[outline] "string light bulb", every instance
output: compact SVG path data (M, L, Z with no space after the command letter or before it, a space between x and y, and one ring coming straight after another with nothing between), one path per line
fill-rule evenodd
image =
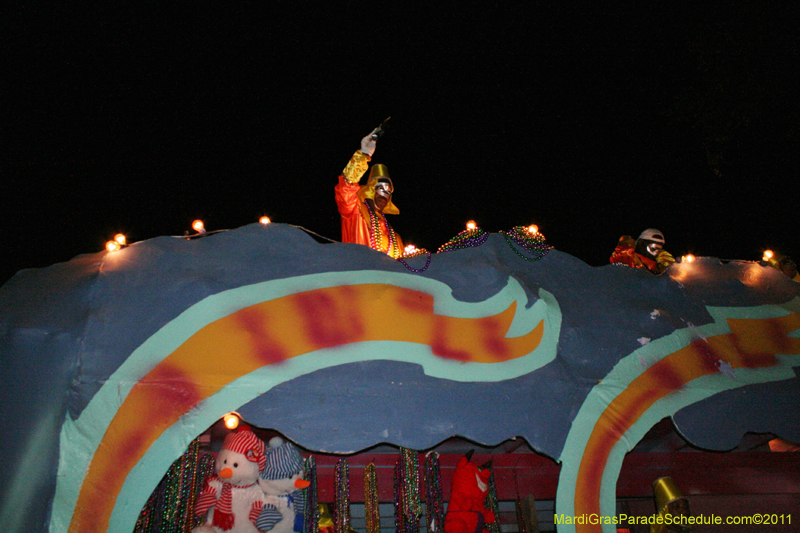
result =
M415 252L416 252L417 249L415 245L411 244L409 244L405 246L404 251L407 254L411 254Z
M533 235L537 234L539 230L538 226L534 224L533 224L527 227L528 234L529 233Z
M197 232L202 234L206 233L206 229L205 229L203 221L199 219L192 221L192 228Z
M774 256L774 252L771 250L765 250L763 254L762 261L767 262L769 262Z
M115 252L120 250L127 245L127 240L125 234L119 233L114 236L112 240L107 241L105 247L108 252Z
M261 216L259 220L259 223L263 225L267 225L271 223L271 219L267 216Z
M476 229L477 225L475 221L473 220L469 220L466 225L467 230L472 230Z
M682 257L682 262L690 263L695 261L696 257L692 254L687 254Z
M240 421L238 416L233 413L227 413L223 418L224 423L226 428L230 430L235 430L238 426Z

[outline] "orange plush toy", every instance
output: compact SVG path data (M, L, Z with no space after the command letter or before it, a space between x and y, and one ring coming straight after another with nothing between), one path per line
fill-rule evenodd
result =
M488 533L485 526L495 521L494 513L486 507L486 501L491 473L488 463L480 467L470 462L472 450L459 460L453 478L451 493L444 524L444 533Z

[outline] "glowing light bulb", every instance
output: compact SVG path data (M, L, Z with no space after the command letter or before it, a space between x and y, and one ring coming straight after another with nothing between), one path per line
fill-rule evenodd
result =
M267 225L271 223L271 219L267 216L262 216L261 218L260 216L259 223L261 223L263 225Z
M405 246L404 250L406 254L414 253L417 250L415 245L411 244L409 244Z
M467 222L466 226L467 230L472 230L476 229L477 225L475 221L473 220L471 220Z
M199 219L198 219L192 222L192 228L199 233L204 233L206 232L203 221Z
M687 254L682 257L682 262L685 262L690 263L696 260L695 256L692 254Z
M114 241L116 241L121 246L125 246L127 243L126 237L123 233L119 233L114 236Z
M766 250L763 255L762 260L765 262L767 262L774 257L774 252L771 250Z
M106 243L106 248L108 252L115 252L121 249L121 247L120 243L115 240L111 240Z
M528 226L527 231L531 234L537 234L538 232L538 226L534 224Z
M227 413L223 418L224 423L227 429L232 430L236 429L239 424L239 417L232 413Z

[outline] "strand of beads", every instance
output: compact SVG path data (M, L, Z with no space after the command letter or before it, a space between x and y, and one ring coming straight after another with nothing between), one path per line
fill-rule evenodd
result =
M418 453L401 447L401 454L395 468L395 496L396 532L401 533L418 533L422 507L420 497L420 485Z
M480 246L485 243L489 236L490 235L479 227L475 227L474 229L468 229L461 232L447 242L438 249L437 253L452 251L467 248Z
M400 263L404 265L407 269L413 272L418 273L424 272L430 266L432 254L426 250L422 249L418 250L411 254L405 254L401 257L397 259ZM427 259L426 263L423 268L418 269L411 267L405 260L405 259L417 256L423 253L427 253Z
M515 508L517 524L517 529L518 533L528 533L527 527L521 502L518 497L515 501Z
M350 533L350 500L349 471L346 458L342 458L337 464L335 468L334 491L335 502L333 516L335 533Z
M383 213L380 214L387 228L390 243L389 244L389 248L387 252L391 257L396 258L400 257L402 251L398 245L397 240L396 234Z
M375 464L371 462L365 469L364 474L365 509L366 533L380 533L380 522L379 503L377 481L377 476Z
M491 473L488 484L489 488L486 500L487 508L494 513L495 519L493 523L486 525L487 530L491 533L500 533L499 507L498 502L495 480L493 468L489 467Z
M406 523L405 516L403 512L404 488L402 487L403 481L402 467L399 459L395 465L393 477L394 499L395 533L405 533L406 528L405 521Z
M197 486L198 471L199 441L195 439L181 457L174 461L157 487L153 492L139 515L134 529L135 533L148 533L156 531L168 533L178 533L192 528L194 524L194 507L195 497L198 491Z
M204 487L207 479L215 474L215 457L210 453L203 453L200 457L198 467L198 473L195 488L195 495L198 495ZM193 526L189 531L194 528L199 526L204 522L205 516L203 515L198 516L195 514L194 507L192 507L191 512L193 517L192 522Z
M182 520L183 526L182 531L189 531L195 526L195 517L194 510L196 498L201 484L201 478L199 470L200 463L199 458L199 439L195 439L190 445L185 455L185 459L182 463L182 471L181 475L182 485L180 489L181 497L184 503Z
M367 208L370 216L370 247L375 250L382 251L380 224L381 219L387 228L389 243L386 253L395 259L399 258L402 252L398 247L396 234L386 218L384 213L380 212L380 219L369 202L364 202Z
M419 460L417 452L407 449L403 449L403 464L407 490L409 496L406 500L406 504L404 510L408 516L414 518L417 523L422 513L420 494Z
M441 474L437 452L432 452L427 455L425 465L426 511L427 509L427 528L430 533L437 533L443 528L444 520L444 513Z
M303 478L310 483L309 487L303 490L307 491L306 505L304 510L303 533L318 533L319 513L317 506L318 501L317 480L315 458L310 455L304 462L304 474Z
M553 247L547 244L545 237L533 226L516 226L510 230L501 232L512 251L526 261L537 261L543 258ZM438 248L437 253L446 252L468 248L481 246L488 240L489 234L477 226L463 231ZM432 254L423 249L405 253L397 259L409 270L416 273L424 272L430 266ZM377 217L370 208L371 223L370 245L375 248L374 244L380 236L379 223ZM417 269L409 265L405 260L422 254L427 253L428 257L424 267ZM515 243L534 256L529 258L516 249ZM394 233L390 232L390 240Z
M544 236L531 226L517 226L508 231L501 231L510 248L520 257L526 261L537 261L543 258L553 247L548 244ZM515 243L533 255L533 257L527 257L517 250L513 243Z
M369 232L370 247L375 250L379 250L377 244L379 240L380 233L379 222L369 202L364 202L365 207L366 206L370 216L370 234Z
M152 492L145 505L140 513L134 528L134 533L148 533L153 531L152 526L153 515L155 511L159 494L158 488L153 492Z

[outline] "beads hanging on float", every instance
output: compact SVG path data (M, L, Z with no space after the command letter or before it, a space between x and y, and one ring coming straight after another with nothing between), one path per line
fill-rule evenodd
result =
M468 248L480 246L485 243L489 236L489 234L480 228L476 226L471 229L466 229L455 236L437 250L437 253L445 252Z
M508 231L500 231L512 251L523 260L531 262L541 260L553 247L547 243L545 237L538 231L538 227L534 225L528 226L517 226ZM474 221L470 221L466 229L455 236L437 250L437 254L452 251L481 246L488 240L489 234L476 225ZM406 268L413 272L418 273L424 272L431 265L431 254L423 249L414 249L397 258ZM427 252L428 257L425 265L421 268L414 268L405 261L413 257ZM529 257L520 252L515 245L520 246L533 256Z
M350 524L351 520L350 509L350 497L349 470L346 458L342 458L337 464L334 471L334 499L335 499L333 512L334 530L335 533L350 533Z
M420 495L419 464L417 452L403 448L400 448L401 455L396 464L394 477L395 507L395 532L400 533L419 533L419 520L422 514Z
M364 474L365 512L366 530L367 533L380 533L380 521L379 504L377 480L377 474L375 464L371 462L365 469Z
M214 459L209 453L199 457L199 439L195 439L182 456L173 463L158 486L153 492L139 515L134 529L134 533L149 533L154 532L177 533L189 531L201 523L203 517L195 517L194 510L196 496L200 491L207 476L213 473Z
M437 452L431 452L426 455L425 468L426 507L427 515L427 529L429 533L437 533L443 529L445 512L444 512L441 473Z
M305 480L309 481L310 485L306 490L306 505L304 510L303 533L318 533L320 516L318 508L318 496L317 485L316 462L313 456L309 456L304 462L303 477Z
M508 231L501 231L510 248L520 257L526 261L532 262L537 261L544 257L553 247L548 244L542 234L538 232L538 228L534 225L530 226L517 226ZM518 245L533 255L533 257L527 257L517 250L514 244Z

